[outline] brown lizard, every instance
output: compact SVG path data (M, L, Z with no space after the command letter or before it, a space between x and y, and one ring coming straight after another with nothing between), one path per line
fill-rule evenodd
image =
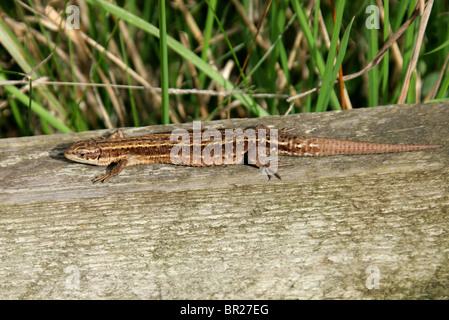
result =
M187 133L188 142L183 144L169 133L148 134L143 136L125 137L121 130L117 131L108 138L93 139L79 141L65 150L64 154L66 158L73 161L95 165L104 166L115 164L110 171L92 180L94 182L105 182L110 178L117 175L126 167L139 164L163 163L193 166L207 166L216 165L239 164L244 162L244 157L248 155L252 143L266 142L266 155L303 156L318 156L385 153L429 149L441 147L440 145L409 145L374 143L337 139L307 136L297 136L290 134L287 129L279 132L277 139L271 137L269 128L263 125L258 125L253 136L235 136L228 140L223 138L229 129L216 130L220 136L210 141L210 136L205 140L204 130L198 132L200 140L195 140L195 131ZM280 175L268 167L267 162L262 163L261 158L253 153L251 158L252 164L262 169L267 169L265 172L269 178L273 175L280 179ZM178 154L173 152L175 148L181 148L186 146L187 157L175 159ZM209 162L203 157L204 151L211 152L212 149L211 159L216 161ZM195 149L200 153L199 159L194 159ZM227 153L231 161L221 161ZM236 141L242 143L242 148L238 149ZM266 132L261 135L261 129ZM185 161L180 163L180 159Z

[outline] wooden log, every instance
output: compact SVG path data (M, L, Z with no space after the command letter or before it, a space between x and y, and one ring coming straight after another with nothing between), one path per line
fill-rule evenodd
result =
M243 128L261 123L278 128L296 128L292 133L371 142L417 144L443 144L443 148L406 153L310 158L281 157L281 163L292 164L278 169L283 179L269 181L254 168L242 165L222 167L186 167L167 165L144 165L127 168L118 176L103 184L92 185L90 180L104 172L105 168L69 162L62 155L64 149L76 140L105 135L110 131L94 131L74 134L2 139L0 145L0 299L81 299L85 298L126 299L413 299L423 298L442 299L449 297L449 189L448 182L449 110L447 102L400 106L390 106L359 110L210 122L202 124L204 128L238 127ZM126 136L171 131L175 125L124 129Z

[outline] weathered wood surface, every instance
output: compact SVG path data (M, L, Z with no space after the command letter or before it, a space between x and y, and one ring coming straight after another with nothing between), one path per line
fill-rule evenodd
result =
M75 140L106 135L106 131L0 140L0 298L37 299L57 298L206 299L229 298L260 299L449 298L449 192L448 188L449 108L447 104L437 103L428 105L392 106L352 111L212 122L202 125L207 128L234 127L244 128L261 122L278 128L295 127L294 133L375 142L421 144L444 144L442 149L392 154L306 158L283 157L280 162L292 164L278 169L284 180L268 181L253 168L246 166L198 168L157 165L131 167L105 184L92 185L89 180L104 172L105 168L74 163L64 160L62 151ZM172 130L174 126L127 129L124 134L135 135Z

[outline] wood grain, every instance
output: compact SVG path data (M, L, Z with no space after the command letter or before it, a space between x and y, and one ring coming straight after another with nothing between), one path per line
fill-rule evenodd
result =
M212 122L203 124L204 128L246 127L261 123L278 128L297 128L293 133L382 143L443 144L443 148L408 153L312 158L282 158L281 163L292 164L278 169L284 180L269 182L252 167L240 166L196 168L166 165L132 166L106 184L92 185L89 181L105 168L74 163L63 159L62 150L77 140L104 135L109 131L97 131L75 134L6 139L0 141L0 298L37 299L87 298L118 299L228 299L407 299L426 298L447 299L449 295L449 196L448 183L449 109L446 103L421 105L392 106L350 111ZM174 126L124 129L126 136L173 130ZM378 288L368 289L374 282L377 271L379 276Z

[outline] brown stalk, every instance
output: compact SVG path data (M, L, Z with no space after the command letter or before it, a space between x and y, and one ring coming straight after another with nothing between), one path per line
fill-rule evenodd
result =
M430 15L434 0L429 0L426 4L424 8L422 8L423 2L418 2L420 5L420 10L423 10L421 20L419 25L418 34L415 47L413 52L411 61L408 67L402 90L398 100L398 104L402 104L405 102L409 88L412 75L415 70L423 40L425 31Z
M257 31L255 35L245 60L238 77L234 85L236 86L238 83L243 73L250 56L253 47L258 38L258 34L259 34L262 27L267 14L272 2L272 0L270 0L266 8L262 18L258 26ZM228 105L227 118L230 119L230 112L231 98L229 98L228 103ZM237 7L242 6L235 0L233 0L233 2L236 6ZM245 15L243 16L246 16L246 12Z
M345 90L343 78L343 73L342 66L340 66L339 71L339 75L340 93L340 97L342 110L346 110L344 95ZM333 17L333 22L335 26L336 16L335 5L334 0L331 0L331 6ZM340 48L340 44L338 42L337 47L337 55L338 53ZM334 32L338 32L341 30L334 30Z
M193 81L195 87L200 91L201 87L197 74L198 75L196 68L192 62L188 60L186 60L187 65ZM201 118L206 118L209 114L206 105L204 101L204 97L202 95L198 95L197 97L200 108ZM184 46L190 50L190 46L188 41L188 37L186 33L185 32L181 32L180 34L180 38L181 42Z
M412 14L408 20L394 33L393 33L370 63L361 70L355 73L344 76L342 80L346 81L354 79L362 75L370 70L380 63L385 54L388 50L402 35L413 22L419 15L419 7L417 6ZM286 101L289 102L295 99L300 98L316 91L321 87L320 83L319 86L307 91L288 98Z

